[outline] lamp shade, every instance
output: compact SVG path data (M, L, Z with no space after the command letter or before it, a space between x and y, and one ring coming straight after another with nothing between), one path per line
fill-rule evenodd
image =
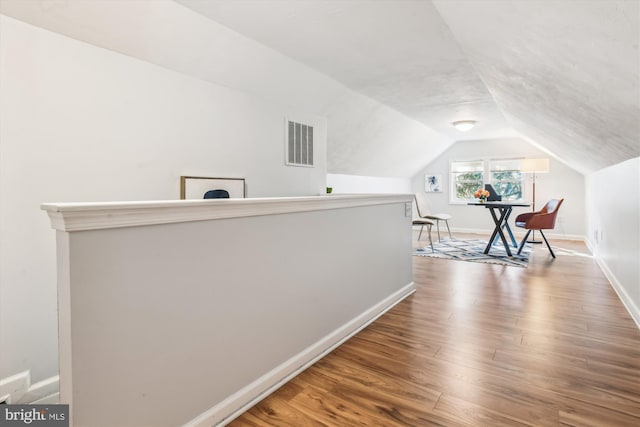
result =
M521 160L520 167L520 172L535 173L544 173L549 172L549 158L532 158L530 159L525 159Z

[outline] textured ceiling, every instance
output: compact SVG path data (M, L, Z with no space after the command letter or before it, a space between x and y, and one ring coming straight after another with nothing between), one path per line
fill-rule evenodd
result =
M426 125L414 139L400 147L401 129L366 145L378 136L336 137L333 146L331 130L345 132L352 124L341 124L341 108L349 112L356 107L333 100L326 114L330 121L328 171L346 173L393 174L402 169L417 170L416 162L429 162L432 158L416 158L415 152L423 139L429 144L466 139L477 140L521 136L584 174L640 155L640 24L640 1L636 0L312 0L123 0L118 2L73 0L0 0L0 11L16 18L116 51L214 82L221 74L226 81L253 82L255 91L269 97L279 90L254 79L251 72L263 58L239 58L223 47L238 34L219 30L219 23L314 69L360 93ZM467 134L458 132L449 125L457 119L476 119L479 125ZM373 105L361 115L375 119L379 106ZM379 121L387 120L393 115L381 114ZM354 157L362 164L354 169Z
M382 0L360 0L338 1L316 0L293 1L289 0L176 0L180 3L230 28L273 48L330 76L349 87L425 124L432 129L454 140L517 136L504 119L486 87L467 59L450 31L430 1ZM454 120L473 119L479 123L472 133L462 134L450 125Z
M478 120L478 127L466 135L470 140L520 135L581 172L587 173L640 155L640 63L638 52L640 34L638 1L456 0L329 1L323 0L290 1L286 0L176 0L184 5L333 77L351 88L377 100L455 140L465 139L449 125L455 119L470 118Z
M495 0L471 1L435 0L435 5L452 30L467 56L493 96L498 106L514 128L582 172L590 172L640 155L640 60L638 47L640 40L639 1L509 1Z

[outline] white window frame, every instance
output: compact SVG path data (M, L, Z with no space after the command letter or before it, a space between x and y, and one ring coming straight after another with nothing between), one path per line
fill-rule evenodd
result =
M461 199L457 197L456 188L456 183L454 175L454 165L458 163L482 163L483 167L483 180L480 188L484 188L484 185L489 183L493 185L491 166L492 162L509 161L515 161L519 162L523 158L476 158L472 159L453 159L449 161L449 203L454 205L457 204L466 204L469 202L474 200L473 198L467 199ZM521 177L522 193L522 197L519 199L509 201L516 202L525 202L528 198L528 189L526 183L526 174L522 173Z
M485 176L484 171L485 167L484 165L485 159L470 159L468 160L450 160L449 165L449 204L466 204L473 199L461 199L457 197L456 186L456 182L454 174L460 173L454 170L454 165L458 163L482 163L483 167L483 181L482 185L484 185ZM469 172L473 172L471 169ZM480 172L479 170L474 172Z

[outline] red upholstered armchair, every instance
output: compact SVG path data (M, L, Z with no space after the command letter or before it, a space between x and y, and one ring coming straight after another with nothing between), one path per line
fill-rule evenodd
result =
M534 230L539 230L553 258L555 258L555 255L550 246L542 230L545 229L554 229L558 210L565 199L552 199L539 211L520 214L516 217L515 224L518 227L523 228L528 230L526 234L521 242L517 253L520 254L530 234Z

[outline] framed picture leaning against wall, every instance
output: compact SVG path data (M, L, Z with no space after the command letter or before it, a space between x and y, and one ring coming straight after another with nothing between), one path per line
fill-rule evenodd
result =
M180 199L203 199L209 191L223 190L228 193L229 198L245 198L245 178L220 178L208 177L180 176Z

